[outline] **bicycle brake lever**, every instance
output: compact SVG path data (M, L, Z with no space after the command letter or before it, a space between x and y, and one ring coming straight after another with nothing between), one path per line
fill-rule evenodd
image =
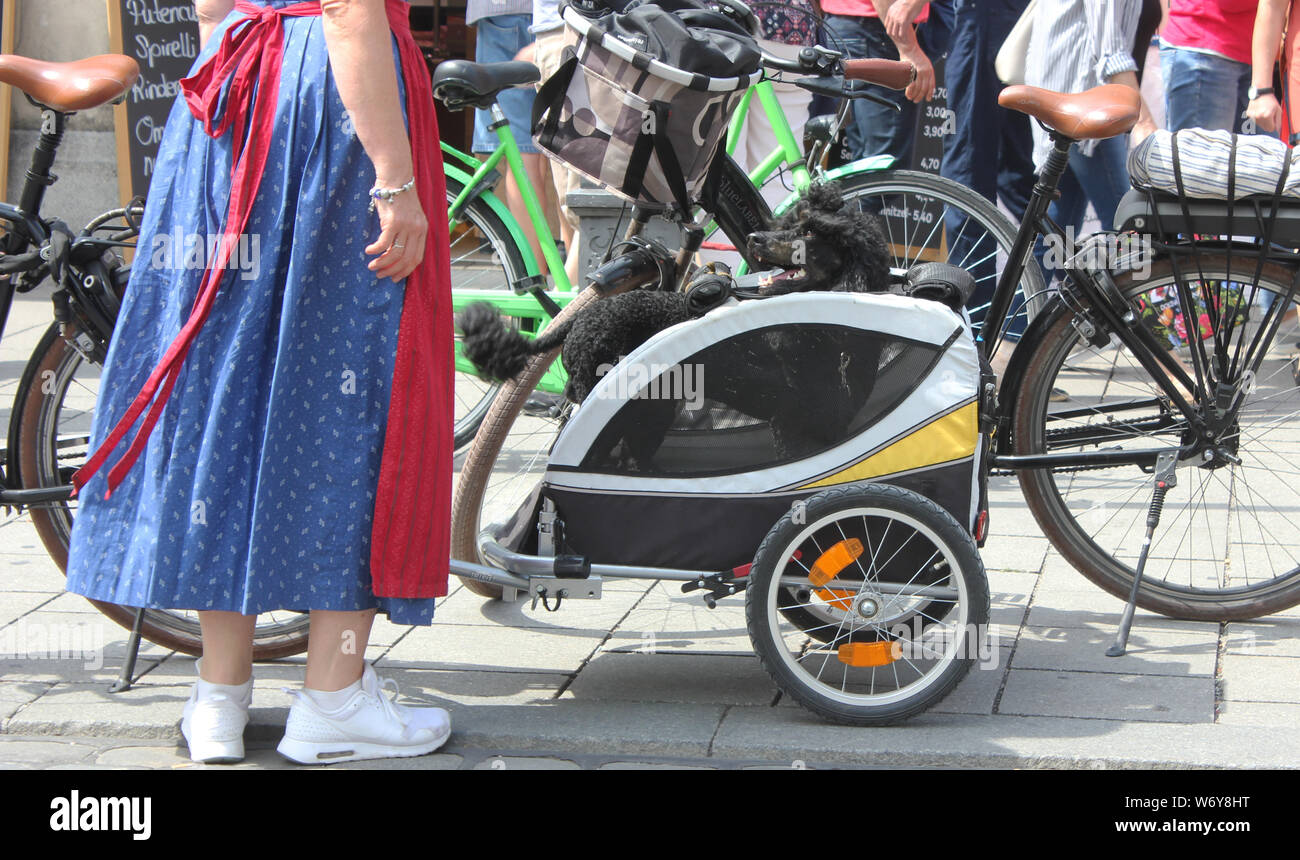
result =
M835 98L865 99L890 108L897 112L901 112L901 107L890 100L865 90L850 87L849 83L839 76L825 78L815 77L805 78L789 82L801 88L814 93L826 95Z

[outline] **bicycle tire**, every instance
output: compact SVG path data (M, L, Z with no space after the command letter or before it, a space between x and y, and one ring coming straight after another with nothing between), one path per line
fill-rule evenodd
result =
M464 207L458 220L469 224L472 229L459 233L453 227L450 243L451 274L453 289L469 287L510 291L513 283L526 276L527 272L523 256L514 242L504 220L480 197L476 197ZM459 451L472 441L500 386L471 374L457 372L455 388L455 421L453 429L454 450ZM446 194L449 213L451 205L465 187L457 178L448 176ZM482 235L483 241L474 245L472 235L475 230ZM501 275L489 271L499 261ZM486 267L482 261L485 255L488 261Z
M898 243L898 232L893 227L898 215L883 219L887 238L894 249L895 268L906 269L925 258L947 262L965 268L977 268L977 283L986 289L994 286L1006 259L988 261L989 250L977 235L965 253L955 259L948 241L946 221L953 210L965 214L998 244L995 253L1007 257L1019 228L1010 218L980 194L950 179L918 171L889 169L848 174L838 178L846 203L857 203L861 209L879 214L875 206L864 205L869 198L889 195L912 194L933 199L945 206L944 215L928 227L918 226L912 236L925 241ZM1038 314L1045 307L1047 296L1043 273L1031 259L1026 267L1017 292L1022 301L1016 303L1003 326L1003 333L1021 316ZM914 213L934 216L933 204L928 208L918 200L914 210L911 202L906 203L902 215L905 221ZM988 305L968 308L974 330L979 333L983 312ZM962 239L970 221L965 221L952 244ZM929 247L932 241L940 241L941 248L937 250ZM943 246L950 248L946 258L940 252ZM905 229L901 238L908 238ZM906 253L899 256L899 247Z
M1278 512L1300 502L1300 494L1288 468L1281 476L1261 463L1276 457L1286 467L1300 458L1300 446L1292 453L1283 434L1296 431L1300 395L1290 371L1292 356L1281 354L1300 333L1294 320L1280 328L1242 409L1236 437L1242 464L1202 470L1197 463L1180 463L1178 483L1168 494L1136 601L1143 609L1176 618L1222 622L1259 617L1300 603L1300 528ZM1155 383L1117 341L1101 349L1082 344L1066 304L1056 301L1045 313L1043 338L1034 346L1014 410L1013 437L1017 454L1043 453L1054 443L1066 450L1084 450L1067 435L1100 423L1103 408L1126 434L1116 439L1112 423L1106 445L1126 443L1152 447L1149 435L1175 446L1182 435L1177 423L1142 434L1135 422L1158 420L1160 406L1119 410L1125 404L1139 404L1156 390ZM1127 601L1152 490L1151 477L1134 465L1082 471L1025 470L1019 473L1022 492L1039 525L1058 552L1094 584ZM1131 307L1143 296L1149 307L1157 307L1155 290L1174 281L1173 266L1167 258L1153 262L1150 275L1140 279L1127 272L1115 280ZM1254 255L1233 255L1231 271L1224 255L1203 254L1201 271L1208 282L1250 284L1257 264ZM1270 262L1263 267L1259 283L1275 291L1287 290L1296 271ZM1053 405L1052 388L1064 389L1072 400ZM1262 560L1269 578L1250 582ZM1221 505L1226 523L1212 522ZM1273 564L1280 557L1287 570L1277 571Z
M68 395L78 368L86 362L67 340L76 336L75 324L70 324L66 337L55 322L46 331L33 353L15 402L20 411L18 453L23 488L32 489L69 485L72 473L88 454L90 410L97 398L82 396L77 407L69 407ZM308 616L299 612L285 615L268 614L270 620L258 623L254 636L253 659L263 661L301 653L307 649ZM203 654L200 628L196 617L169 610L146 609L142 622L142 637L155 644L195 656ZM29 507L31 521L48 553L62 571L66 572L74 502ZM128 630L133 626L136 609L93 600L89 601L108 618ZM59 419L67 409L82 409L75 437L61 436Z

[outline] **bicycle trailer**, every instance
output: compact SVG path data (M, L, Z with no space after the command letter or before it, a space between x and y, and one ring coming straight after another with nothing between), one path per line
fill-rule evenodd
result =
M806 293L734 303L656 334L607 371L558 433L541 482L508 522L488 526L479 537L480 555L515 579L469 574L526 590L536 599L599 597L602 579L618 577L680 581L683 591L703 590L708 604L745 589L753 646L779 686L811 709L833 720L861 725L894 722L927 707L952 688L970 665L972 630L987 623L988 591L973 535L986 526L980 362L968 320L939 302L888 294ZM456 574L470 570L464 562L452 562ZM801 662L814 652L820 667Z

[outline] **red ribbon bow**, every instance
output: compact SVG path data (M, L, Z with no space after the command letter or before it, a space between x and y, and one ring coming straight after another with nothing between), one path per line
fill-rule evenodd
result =
M447 221L440 217L445 200L445 182L438 153L438 135L427 65L409 30L409 6L402 0L386 0L387 16L399 46L418 193L430 223L424 259L406 283L371 540L372 587L376 596L422 598L446 595L450 534L452 336ZM139 458L175 384L184 359L211 310L229 259L248 222L268 157L284 55L283 17L321 16L320 2L300 2L277 8L238 0L234 9L246 16L228 28L216 53L180 86L191 112L214 139L232 131L233 165L230 203L220 242L206 271L189 318L119 422L73 479L75 493L93 476L148 408L124 456L109 470L107 499Z

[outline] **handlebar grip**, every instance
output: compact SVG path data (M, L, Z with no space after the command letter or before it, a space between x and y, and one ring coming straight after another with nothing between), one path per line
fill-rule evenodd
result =
M856 59L844 61L844 77L851 80L859 80L897 90L905 89L916 77L916 68L908 62L883 59Z

